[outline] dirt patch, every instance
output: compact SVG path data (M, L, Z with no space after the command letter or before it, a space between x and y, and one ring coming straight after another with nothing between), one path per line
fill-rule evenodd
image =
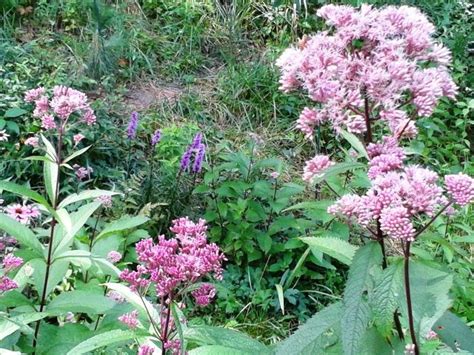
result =
M125 97L125 104L135 111L145 111L154 107L159 107L165 104L172 104L179 100L184 91L184 88L174 84L159 82L147 82L131 87Z

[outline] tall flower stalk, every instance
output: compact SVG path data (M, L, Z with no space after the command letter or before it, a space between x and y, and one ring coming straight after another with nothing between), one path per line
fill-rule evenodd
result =
M330 213L354 220L367 229L370 238L378 242L382 252L382 268L388 267L385 242L387 238L403 241L405 287L410 333L415 354L419 354L419 346L416 338L410 288L409 265L411 243L442 213L453 213L452 204L464 205L474 200L474 180L463 174L446 176L445 190L438 185L438 174L415 165L404 165L405 153L399 142L404 138L414 138L417 134L416 117L429 117L442 97L455 98L457 88L449 73L450 51L433 38L436 29L417 8L388 6L379 10L363 4L359 9L347 6L327 5L319 9L318 13L332 29L301 40L297 47L287 49L276 62L281 70L280 88L286 92L302 88L316 104L303 110L297 122L297 128L301 130L307 139L313 139L315 130L323 124L329 124L337 134L348 133L361 135L368 160L368 176L372 186L364 195L350 194L343 196L327 209ZM334 164L328 157L319 154L305 164L303 179L309 183L320 177ZM396 311L393 319L399 336L403 340L403 331ZM374 134L374 126L385 134L378 142ZM421 227L419 222L429 218Z
M92 126L96 121L95 115L87 100L86 95L76 90L62 86L54 86L51 99L48 97L44 88L39 88L28 91L25 95L25 101L30 102L35 104L33 115L41 120L42 129L52 132L52 137L56 136L56 148L43 136L43 142L46 146L45 177L47 171L47 178L45 179L46 187L51 203L53 213L50 225L45 272L40 300L39 312L43 312L45 307L48 294L48 287L53 259L53 250L55 243L56 232L58 223L57 214L59 204L61 172L61 166L72 158L64 158L64 137L67 132L73 117L78 117L78 121ZM33 352L35 352L41 321L38 321L35 326L33 342ZM78 141L78 137L74 140Z
M139 114L135 111L131 113L130 120L127 128L128 150L126 173L127 178L131 177L130 176L131 164L131 157L132 153L133 141L135 139L138 127L139 119Z

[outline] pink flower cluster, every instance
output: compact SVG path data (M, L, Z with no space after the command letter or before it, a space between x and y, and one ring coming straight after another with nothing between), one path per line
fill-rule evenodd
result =
M139 324L138 317L138 311L136 310L131 311L133 312L123 314L122 316L118 317L118 320L124 324L131 329L135 329L137 328Z
M120 261L122 258L122 254L116 251L110 251L107 255L107 260L112 263L116 263Z
M211 300L215 297L216 293L216 289L213 285L208 283L203 283L200 288L196 290L191 293L195 300L197 305L199 306L204 307L210 304Z
M74 164L73 167L76 176L78 180L84 180L88 178L90 178L91 173L93 172L93 168L91 167L83 167L77 164Z
M40 217L41 214L39 210L35 205L30 205L23 202L23 205L19 204L13 204L6 207L5 210L6 214L11 218L23 224L29 224L31 220Z
M326 169L336 164L330 160L328 156L322 155L317 155L310 160L306 162L304 169L303 176L303 180L307 182L311 182L315 178L322 175Z
M0 275L0 292L5 292L9 291L18 287L17 283L8 277L5 274L22 265L24 259L16 257L12 254L7 254L4 258L2 262L2 275Z
M281 89L286 92L300 88L306 92L311 100L324 106L312 108L305 108L296 124L308 139L312 137L314 127L324 122L330 122L335 130L345 129L354 133L363 133L367 129L364 117L366 102L370 111L377 113L372 119L380 119L387 122L392 134L399 135L412 136L416 134L416 128L401 108L404 104L412 104L419 116L430 116L441 97L455 98L457 89L447 69L451 59L449 50L434 40L435 28L417 8L405 6L389 6L379 9L373 8L369 5L362 5L359 10L349 6L326 5L319 9L318 13L333 29L329 32L322 32L302 40L298 47L287 48L276 63L281 69Z
M25 94L24 100L35 104L33 115L41 119L42 127L46 130L55 129L59 124L62 130L70 116L74 113L79 114L82 122L92 126L96 121L96 117L89 103L85 94L77 90L63 86L54 86L52 99L47 96L45 88L41 87L27 91ZM55 116L59 118L59 122L55 120Z
M158 242L154 243L152 239L145 239L136 244L136 250L140 264L135 271L125 270L121 273L121 278L129 283L134 290L139 290L147 286L151 281L155 284L157 295L161 297L168 296L181 286L185 286L196 282L202 277L213 273L216 279L222 279L222 261L226 259L216 244L207 242L205 221L201 219L197 224L185 217L173 221L173 225L170 229L176 236L171 239L167 239L162 235L158 237Z
M333 205L328 208L329 213L355 219L363 226L368 226L379 221L381 230L390 237L403 240L412 241L416 234L415 221L424 215L431 217L440 209L449 207L451 202L443 193L442 187L438 186L439 176L431 170L415 166L403 166L404 153L392 138L385 138L382 144L372 144L368 146L369 160L369 175L372 185L365 195L361 196L352 194L343 196ZM445 188L452 197L452 201L462 206L474 201L474 179L464 174L456 175L448 175L445 180Z

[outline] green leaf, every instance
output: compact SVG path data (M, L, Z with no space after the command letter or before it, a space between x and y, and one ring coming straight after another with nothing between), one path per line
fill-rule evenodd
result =
M28 247L34 251L36 255L40 257L44 257L44 248L35 235L29 228L17 221L4 214L0 214L0 230L2 230L11 236L18 240L21 245Z
M271 237L266 233L262 233L256 236L257 240L257 241L260 248L266 255L270 250L272 246L273 241Z
M184 337L184 332L187 328L186 321L185 317L183 313L179 308L175 302L172 302L171 307L172 314L178 333L179 339L181 343L181 352L180 350L181 355L183 355L186 353L185 351L187 343L186 339Z
M40 327L39 336L37 346L37 354L46 355L63 355L78 344L91 337L94 333L82 324L67 323L59 326L43 322Z
M357 247L351 244L344 240L338 238L326 237L303 237L299 239L308 245L313 250L319 251L324 253L330 256L347 265L351 264L354 254L356 253Z
M196 327L188 328L185 332L184 336L189 342L200 346L211 345L220 346L229 349L226 351L240 351L240 354L257 354L262 355L271 353L270 349L263 344L251 338L245 334L237 331L219 327L205 326L200 326Z
M382 257L380 247L376 242L371 242L358 249L354 257L349 272L348 279L345 288L343 301L344 303L344 311L341 319L342 339L344 354L358 355L362 337L363 337L370 319L370 309L363 293L367 290L367 285L371 275L371 270L375 267L380 267Z
M58 208L63 208L73 203L85 200L99 198L97 197L104 196L112 196L120 194L121 193L104 190L86 190L84 191L83 191L78 194L75 193L65 198L59 203Z
M446 311L443 315L434 325L433 329L438 335L441 340L456 352L460 349L474 353L474 335L472 330L460 319L455 315L449 311Z
M229 355L248 355L253 354L246 351L238 350L238 349L220 345L205 345L207 346L202 346L191 350L187 352L187 354L192 355L224 355L222 354Z
M117 304L114 301L100 293L95 293L88 291L83 291L73 290L75 291L65 292L54 298L47 307L47 312L52 315L57 315L64 314L68 312L94 314L105 314Z
M386 337L390 335L392 329L393 319L393 315L397 308L397 300L404 291L403 282L403 259L399 259L390 265L387 269L383 270L382 274L371 295L370 303L374 316L374 320L379 331Z
M343 163L338 163L324 170L321 176L317 176L312 182L313 184L317 184L323 181L324 181L330 177L343 173L347 171L366 167L366 165L361 163L353 162L341 162Z
M7 110L4 115L5 118L15 118L23 115L27 113L27 111L23 109L15 107Z
M149 301L142 297L142 298L136 293L134 292L128 287L122 284L116 283L106 283L105 286L112 290L116 291L128 301L135 308L142 313L143 317L147 317L147 313L150 313L152 318L155 323L159 324L160 318L159 314Z
M50 272L46 291L46 295L49 295L59 282L61 282L68 271L69 263L67 260L59 260L52 263L50 268ZM26 263L33 268L32 279L37 291L40 296L43 292L46 268L46 262L42 259L32 259Z
M410 273L411 296L415 331L418 337L423 336L431 330L434 324L445 312L451 305L451 299L448 295L453 282L452 275L434 268L420 261L410 259L409 269ZM402 314L407 320L407 310L405 292L399 298L399 306Z
M52 161L56 162L58 161L57 156L56 150L55 149L49 140L42 134L40 136L44 144L45 144L47 155Z
M71 229L67 231L61 235L61 233L56 233L54 241L54 251L53 255L55 257L61 254L68 249L72 242L75 236L80 230L95 211L101 206L101 202L92 202L78 208L78 211L70 215L73 222Z
M284 299L284 293L283 288L281 284L277 284L275 285L277 292L280 308L281 310L283 315L285 314Z
M41 319L47 316L48 314L44 312L41 313L37 312L33 313L23 314L9 318L3 317L0 318L0 340L3 340L4 338L18 330L22 329L25 326L30 323Z
M119 232L125 230L134 228L141 225L145 223L149 220L147 217L141 215L132 217L126 216L116 221L110 223L105 226L101 233L98 234L95 240L96 241L105 236L109 234Z
M44 167L43 171L44 173L44 181L46 190L52 205L55 206L56 196L56 191L58 187L59 167L57 163L53 162L44 161Z
M81 149L75 152L63 160L62 164L66 164L67 163L73 159L81 155L91 148L91 146L87 146L87 147Z
M370 159L369 158L366 150L363 143L360 140L357 136L351 133L344 130L340 130L340 132L339 132L351 145L360 155L365 157L368 161Z
M138 336L134 332L127 330L128 331L120 330L112 330L92 337L82 342L69 351L66 355L78 355L88 353L94 350L113 344L121 342L126 342L132 340Z
M23 197L26 197L45 206L48 210L52 210L52 208L49 204L45 198L36 192L31 190L26 187L8 181L2 180L4 181L0 181L0 190L5 190L16 194Z
M295 355L320 354L329 353L325 350L337 341L337 336L333 335L339 330L343 307L342 303L338 302L327 307L317 313L312 317L303 325L299 327L297 331L277 346L275 350L275 355L286 355L290 354Z

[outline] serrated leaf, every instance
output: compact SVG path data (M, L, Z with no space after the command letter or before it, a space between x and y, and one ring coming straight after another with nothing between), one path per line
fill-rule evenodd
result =
M338 302L327 307L317 313L312 317L303 325L299 327L297 331L277 346L275 350L275 355L285 355L290 354L294 355L321 354L327 353L325 349L334 344L337 339L335 335L340 326L340 318L343 310L342 303Z
M447 273L431 267L420 261L410 259L409 269L410 273L411 296L415 331L418 337L423 336L429 332L434 324L445 312L451 305L452 300L449 296L449 292L453 282L453 276ZM401 312L404 317L407 318L407 310L405 292L398 299Z
M308 245L312 250L316 250L324 253L330 256L347 265L351 265L352 260L355 253L358 248L344 240L338 238L328 237L303 237L299 239Z
M385 336L389 336L392 326L393 315L398 306L397 299L404 293L403 282L403 262L400 258L397 262L392 263L387 269L383 270L382 274L372 293L370 300L370 304L374 315L374 320L379 331Z
M78 355L88 353L94 350L113 344L121 342L125 342L133 339L137 337L136 333L132 331L116 330L112 330L92 337L82 342L69 351L66 355Z
M359 349L362 337L364 336L370 317L370 310L367 301L364 296L364 293L367 289L367 285L371 275L371 270L373 267L380 266L382 258L380 247L377 243L371 242L358 249L354 257L349 272L348 279L345 288L343 301L344 303L344 311L341 319L342 341L344 353L350 355L356 355L360 354Z
M228 351L239 351L243 354L260 354L258 355L272 354L269 348L263 344L251 338L244 333L229 329L219 327L205 326L199 326L197 327L188 328L184 333L184 337L191 343L202 346L211 345L216 345L224 347L228 349Z

